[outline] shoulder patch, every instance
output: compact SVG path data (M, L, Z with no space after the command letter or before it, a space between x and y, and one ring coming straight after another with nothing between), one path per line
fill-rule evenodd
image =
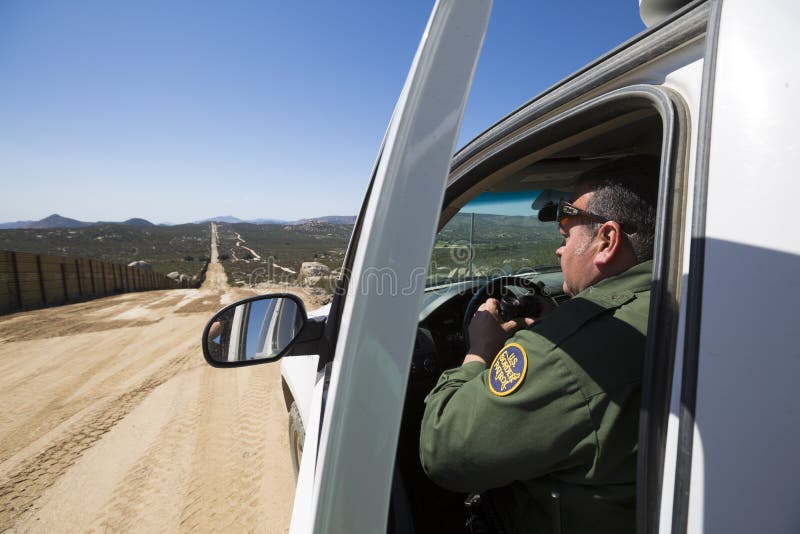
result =
M490 391L497 396L506 396L516 391L523 381L525 377L527 369L527 355L523 347L516 343L512 343L505 346L495 357L490 366L489 371L488 383Z

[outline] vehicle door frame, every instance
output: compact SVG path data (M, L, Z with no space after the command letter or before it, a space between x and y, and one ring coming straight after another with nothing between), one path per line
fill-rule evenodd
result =
M666 87L636 84L611 91L581 103L567 102L559 106L559 113L542 118L534 103L527 111L530 123L519 123L516 132L501 134L483 139L486 148L474 154L468 165L461 165L451 175L440 229L460 206L486 185L481 183L485 176L501 173L503 168L517 163L522 154L532 154L558 139L566 139L565 131L585 131L609 117L623 114L624 106L649 106L660 115L662 126L662 139L658 215L656 226L653 284L643 378L637 474L637 503L637 519L641 531L651 531L645 525L657 524L663 477L668 419L670 407L674 361L677 345L684 242L684 217L688 176L690 127L689 112L681 96ZM495 126L498 132L508 131L502 122Z
M315 457L304 453L303 464L313 461L312 522L304 527L317 532L375 532L386 528L395 452L419 304L424 284L424 267L429 261L441 202L463 112L488 21L490 0L437 0L383 142L362 210L357 222L326 326L327 347L319 359L328 384L315 391L314 407L319 406L319 431ZM362 287L369 269L381 269L391 267L397 280L409 280L409 286L395 295L390 307L385 295ZM399 235L397 225L414 235L414 239L390 239ZM391 331L375 336L370 330L391 324ZM365 445L376 436L381 439L376 451ZM392 402L368 402L388 393ZM294 509L292 531L296 532L294 521L298 511ZM370 324L380 319L384 324Z
M798 473L793 435L777 437L797 413L793 391L797 373L796 329L785 319L796 307L796 290L793 295L790 276L797 272L798 252L794 216L790 208L768 217L747 217L739 200L752 198L753 191L775 193L789 199L797 198L793 154L799 138L794 121L797 114L797 53L791 53L798 13L796 4L782 0L755 5L739 0L712 0L707 35L698 135L691 234L690 268L688 277L682 367L676 366L676 380L680 386L673 407L678 433L673 453L674 486L670 501L663 506L661 532L740 531L797 529L798 519L796 482ZM749 280L756 268L763 283ZM748 336L757 338L757 343L744 342Z

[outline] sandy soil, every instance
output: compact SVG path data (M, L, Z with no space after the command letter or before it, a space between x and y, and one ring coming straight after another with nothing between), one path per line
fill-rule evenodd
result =
M77 304L0 317L0 489L0 531L27 532L169 531L232 532L287 532L294 492L294 482L288 450L287 414L281 391L279 363L230 370L213 369L204 362L200 346L201 330L214 310L254 292L230 287L212 245L212 260L202 289L172 290L119 295ZM317 303L299 288L294 288L312 310Z

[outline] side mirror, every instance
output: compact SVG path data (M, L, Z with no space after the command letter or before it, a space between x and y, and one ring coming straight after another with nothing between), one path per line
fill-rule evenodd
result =
M240 366L273 361L288 353L291 347L299 341L306 342L321 338L324 322L318 321L309 321L303 303L297 296L289 294L271 294L244 299L226 307L215 314L205 327L202 336L202 343L204 355L208 363L216 367Z

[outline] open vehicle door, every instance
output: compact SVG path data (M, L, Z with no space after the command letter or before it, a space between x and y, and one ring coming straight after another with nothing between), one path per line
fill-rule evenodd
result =
M309 531L330 533L379 532L386 529L398 436L418 314L446 182L464 108L489 16L490 2L481 0L442 0L436 3L387 131L383 145L345 263L346 291L336 295L326 331L333 332L334 359L329 364L329 390L315 396L312 412L323 403L318 447L310 448L307 440L299 479L291 532ZM300 527L304 504L299 502L304 476L315 460L311 523ZM317 429L313 414L307 434Z

